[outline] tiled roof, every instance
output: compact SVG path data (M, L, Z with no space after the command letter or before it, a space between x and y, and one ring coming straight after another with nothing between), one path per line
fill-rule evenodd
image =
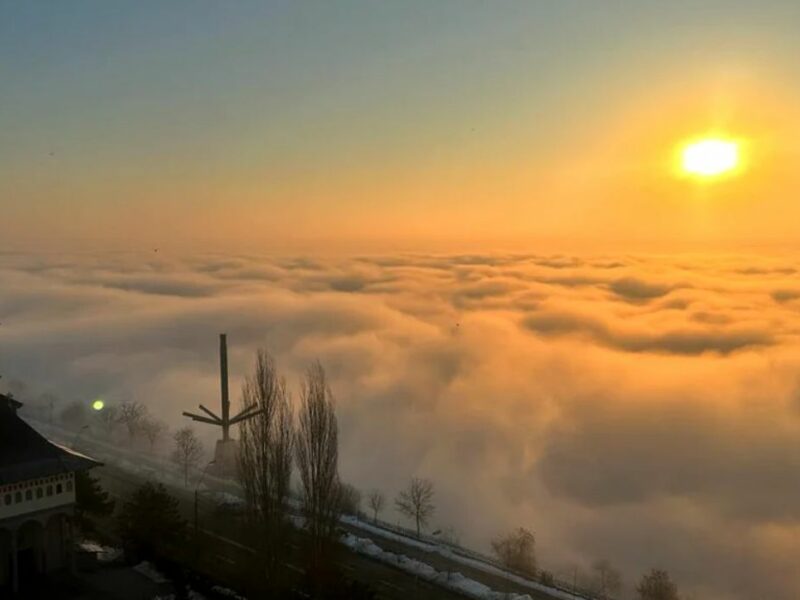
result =
M7 396L0 394L0 484L6 484L24 480L49 476L61 473L84 470L101 464L81 454L50 442L19 417L16 413L20 403Z

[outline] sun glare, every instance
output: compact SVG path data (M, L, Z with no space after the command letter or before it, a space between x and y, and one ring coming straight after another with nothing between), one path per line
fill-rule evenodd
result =
M709 138L695 141L686 145L681 152L681 163L683 171L688 174L703 177L713 177L727 173L735 169L739 164L739 146L737 142L729 140Z

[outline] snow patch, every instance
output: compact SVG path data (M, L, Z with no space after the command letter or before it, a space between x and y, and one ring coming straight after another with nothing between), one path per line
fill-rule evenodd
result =
M190 588L187 588L186 593L186 597L190 600L206 600L205 596L195 591ZM176 600L176 594L169 594L167 595L159 595L155 596L152 600Z
M357 537L346 533L341 539L342 543L353 551L394 566L444 588L461 593L476 600L532 600L530 596L526 594L522 595L513 593L496 592L487 586L469 578L458 572L440 572L427 564L412 558L383 550L370 539Z
M144 561L133 567L133 570L139 573L157 584L164 584L169 582L152 564L146 561Z
M448 559L491 575L502 577L509 581L532 590L546 594L557 600L583 600L583 596L578 596L566 591L541 584L481 560L463 555L449 547L427 542L402 535L375 525L364 522L352 516L342 516L341 521L347 524L383 538L397 542L430 553L438 554Z
M123 553L121 549L100 544L91 540L84 540L79 544L80 549L86 552L90 552L95 554L99 562L104 563L108 563L113 562L121 558Z
M219 595L231 598L234 600L247 600L245 597L238 594L234 591L228 588L220 586L213 586L212 589L213 592Z

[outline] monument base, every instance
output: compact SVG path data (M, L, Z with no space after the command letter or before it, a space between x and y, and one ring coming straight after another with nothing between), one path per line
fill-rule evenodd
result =
M227 440L217 440L214 455L214 463L208 471L217 477L230 478L235 478L237 474L237 464L238 444L237 440L231 439Z

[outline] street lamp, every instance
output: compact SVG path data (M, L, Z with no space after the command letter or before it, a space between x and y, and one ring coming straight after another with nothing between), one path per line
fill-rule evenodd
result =
M199 519L198 512L198 502L199 488L204 478L207 473L208 468L215 464L215 461L212 460L207 464L203 470L200 478L199 478L194 490L194 521L195 537L198 533L198 523Z

